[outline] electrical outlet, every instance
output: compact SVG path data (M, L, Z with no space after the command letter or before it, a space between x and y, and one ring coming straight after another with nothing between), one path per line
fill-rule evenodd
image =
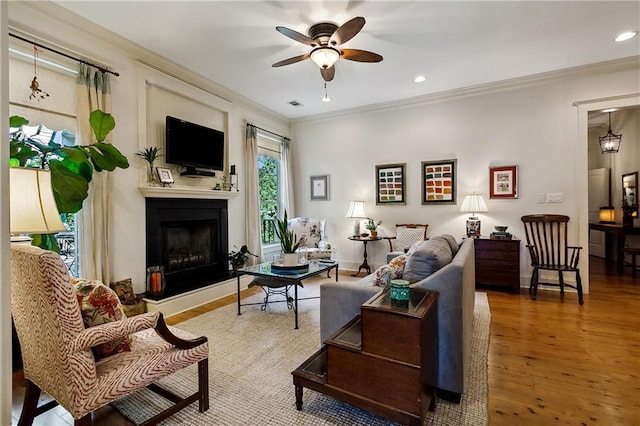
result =
M536 202L539 203L545 203L546 198L546 194L544 193L537 193L536 196Z
M546 202L549 203L559 203L563 202L563 193L547 193L546 196Z

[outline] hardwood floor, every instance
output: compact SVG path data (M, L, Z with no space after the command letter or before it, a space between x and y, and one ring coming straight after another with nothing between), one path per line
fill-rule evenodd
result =
M492 317L488 365L488 411L491 425L537 425L556 424L579 425L640 425L640 295L640 277L633 279L627 267L623 276L619 276L600 259L591 258L590 294L585 296L585 305L579 306L575 293L567 293L562 300L559 292L539 290L538 300L532 301L525 290L519 295L487 289ZM236 303L234 295L167 319L167 323L174 324L231 303ZM94 414L94 423L98 425L123 426L133 425L110 407L105 407ZM67 412L59 407L36 418L36 425L69 425L74 423ZM19 417L24 387L20 373L14 373L14 425ZM243 296L261 291L255 288ZM348 274L341 274L341 279L349 280Z

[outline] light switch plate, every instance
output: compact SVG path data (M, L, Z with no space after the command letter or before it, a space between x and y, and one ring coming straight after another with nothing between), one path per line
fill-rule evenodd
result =
M546 202L549 203L559 203L563 202L563 193L547 193L546 196Z
M539 203L545 203L546 198L546 194L544 193L537 193L536 196L536 202Z

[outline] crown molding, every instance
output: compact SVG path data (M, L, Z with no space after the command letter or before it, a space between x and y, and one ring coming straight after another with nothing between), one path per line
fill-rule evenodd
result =
M602 62L515 78L424 95L348 109L319 115L299 117L291 120L292 127L302 124L355 116L371 113L410 108L461 99L469 97L520 89L549 83L572 77L601 74L636 69L640 69L640 56L634 56L615 60Z
M57 20L62 24L72 26L83 32L106 43L133 61L137 61L177 79L181 80L198 88L234 104L259 113L272 120L290 124L290 119L227 88L210 80L195 72L152 52L133 42L92 22L81 16L51 1L40 1L36 2L19 0L10 2L10 9L23 7ZM11 19L11 12L9 14L11 28L36 38L46 44L53 44L59 48L71 51L63 43L52 40L37 29L27 30L24 23ZM88 56L80 52L73 52L82 58ZM104 63L105 60L91 59L99 63Z

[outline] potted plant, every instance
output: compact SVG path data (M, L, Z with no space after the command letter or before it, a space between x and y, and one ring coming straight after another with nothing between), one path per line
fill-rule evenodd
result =
M381 225L382 221L380 220L376 222L371 218L367 218L366 225L365 223L365 228L370 231L370 235L373 239L377 237L377 226Z
M161 149L157 147L145 147L144 149L135 153L135 155L140 157L144 159L148 164L149 170L148 169L147 179L149 184L153 184L157 181L154 172L154 163L160 156L159 152Z
M287 211L285 210L283 219L281 220L276 219L275 232L280 241L283 254L283 266L294 266L298 264L298 255L296 252L299 246L300 242L293 230L288 229L288 222Z
M243 267L247 262L250 256L258 257L249 251L247 246L243 245L239 250L230 251L227 257L231 265L233 270L234 276L237 276L238 269Z

